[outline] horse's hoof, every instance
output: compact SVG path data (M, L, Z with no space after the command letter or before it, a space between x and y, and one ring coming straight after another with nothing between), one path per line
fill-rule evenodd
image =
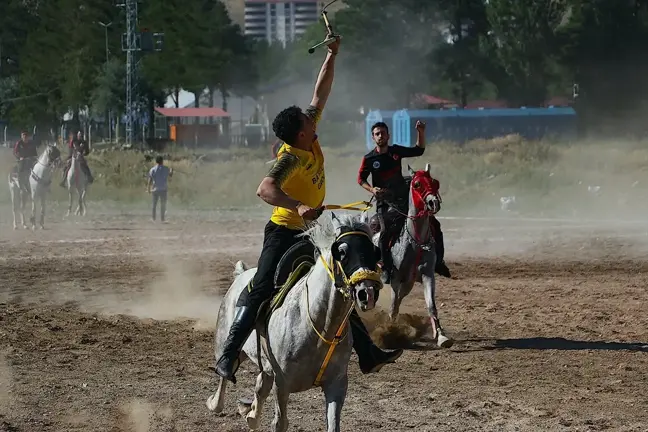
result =
M218 399L216 395L212 395L207 399L206 404L208 410L216 413L219 414L222 412L223 406L219 407L218 404Z
M258 427L259 419L255 417L252 417L251 413L252 414L251 410L249 411L251 412L246 415L246 421L248 428L252 431L256 430Z
M237 407L238 411L241 416L246 418L246 422L248 420L247 416L251 411L252 401L248 399L242 398L237 401Z
M449 338L444 335L440 334L437 339L437 346L441 348L451 348L454 344L454 340L451 338Z

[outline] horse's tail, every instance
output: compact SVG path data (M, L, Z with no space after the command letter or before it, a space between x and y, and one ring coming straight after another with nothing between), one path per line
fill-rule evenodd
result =
M233 276L236 278L237 277L249 269L248 265L241 260L240 260L236 262L235 267L233 272Z

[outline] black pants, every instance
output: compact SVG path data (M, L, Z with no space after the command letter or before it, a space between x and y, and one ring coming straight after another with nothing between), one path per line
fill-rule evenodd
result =
M248 286L248 288L241 293L236 306L247 306L257 311L263 302L272 296L275 288L274 283L274 276L279 262L288 249L302 239L295 237L303 231L290 229L283 226L278 225L271 221L266 224L264 232L264 238L262 250L258 262L257 271L253 279Z
M385 201L379 201L377 204L376 211L380 224L381 231L380 240L380 248L383 253L387 252L390 249L388 244L391 239L400 232L406 219L405 215L408 213L407 205L407 201L400 200L396 200L389 204ZM392 207L390 204L394 205L396 208Z
M441 231L441 227L440 223L437 218L433 216L431 219L431 223L434 231L435 243L435 247L437 258L437 263L442 263L444 260L444 247L443 232Z

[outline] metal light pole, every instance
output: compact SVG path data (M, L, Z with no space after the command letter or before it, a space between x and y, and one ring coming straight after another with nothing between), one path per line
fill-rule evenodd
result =
M106 24L100 21L97 23L103 27L104 27L105 33L105 40L106 62L106 71L108 70L109 56L108 30L108 29L112 24L112 22ZM112 141L112 126L111 111L112 110L108 109L107 117L108 119L108 123L109 143L113 142Z
M108 63L109 59L109 53L108 34L108 29L112 24L112 22L106 24L102 22L99 21L98 24L105 28L105 43L106 59L106 63Z

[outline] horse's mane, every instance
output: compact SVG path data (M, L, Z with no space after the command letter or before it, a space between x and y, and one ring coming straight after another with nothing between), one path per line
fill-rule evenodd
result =
M316 224L300 235L307 236L316 247L322 251L328 251L336 240L338 234L335 229L332 221L332 217L327 217L325 221L320 218L320 223ZM372 232L368 224L364 223L359 215L346 214L336 215L339 225L343 227L347 227L355 231L363 231L371 238Z

